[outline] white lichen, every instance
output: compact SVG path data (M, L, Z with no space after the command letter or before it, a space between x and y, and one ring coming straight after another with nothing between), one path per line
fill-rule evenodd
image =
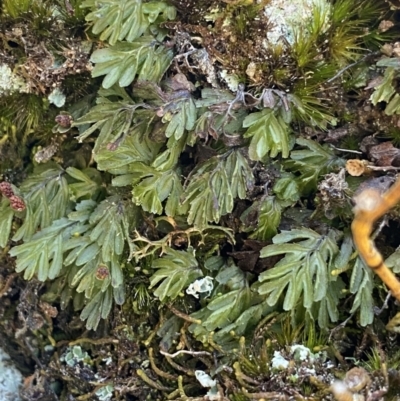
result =
M213 281L212 283L213 278L208 276L205 277L200 279L195 280L192 284L190 284L186 291L187 294L192 295L196 298L199 298L199 294L208 292L208 296L210 295L213 289Z
M100 401L108 401L112 399L113 395L114 387L111 385L107 385L103 387L102 387L95 392L96 395Z
M274 351L274 356L271 361L271 365L272 369L277 370L284 370L288 368L289 366L289 361L285 359L279 351Z
M11 361L10 357L0 347L0 401L20 401L19 392L19 388L23 380L23 376L16 368Z
M274 356L271 361L271 368L274 370L285 370L290 366L294 368L300 376L309 375L316 375L315 363L318 359L319 362L325 362L326 358L326 353L324 352L312 353L310 349L302 345L294 344L288 349L285 353L286 358L278 351L274 351ZM291 360L286 359L287 358Z
M331 6L327 0L271 0L265 8L264 12L271 26L267 33L266 47L268 43L272 44L276 44L284 38L288 43L293 44L295 37L295 31L302 31L303 35L307 30L307 25L313 16L313 10L317 8L325 15L326 24L329 24L330 8Z
M88 364L86 363L90 361L90 358L87 352L82 350L83 349L79 346L72 346L74 347L69 347L64 355L60 357L61 361L66 363L68 366L73 367L81 362L83 362L83 364Z
M221 399L220 396L217 385L217 381L212 379L207 373L201 370L196 370L195 372L195 376L196 378L200 383L202 387L209 388L209 390L206 395L206 399L210 401L217 401Z
M310 349L302 345L296 344L295 344L291 346L291 352L293 355L295 360L304 361L310 360L311 361L315 359L315 355L311 353Z
M60 107L64 106L66 99L66 97L64 93L57 87L52 91L48 97L48 99L50 103L55 105L55 106L60 108Z
M220 73L220 77L224 80L228 87L232 92L237 92L239 84L240 83L238 78L236 75L232 74L228 74L227 70L222 70Z
M214 380L205 372L201 370L196 370L195 373L196 378L200 383L203 386L201 387L212 388L216 386L216 380Z
M11 69L8 65L4 64L0 64L0 95L9 94L15 92L26 92L27 88L26 84L20 77L13 73Z

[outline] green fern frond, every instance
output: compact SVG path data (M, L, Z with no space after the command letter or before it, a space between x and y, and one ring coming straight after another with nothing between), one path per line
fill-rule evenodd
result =
M339 251L336 242L337 238L335 232L331 231L326 235L321 235L310 229L303 228L284 231L273 238L273 245L266 246L261 250L260 257L269 257L277 255L285 255L273 268L259 275L260 286L257 291L262 295L266 296L267 303L271 306L275 305L280 299L285 290L283 309L289 311L295 310L299 302L302 302L302 306L312 314L311 310L316 302L327 302L326 306L330 312L331 318L337 316L337 305L327 300L336 289L332 284L333 280L331 274L334 260ZM320 326L325 326L325 320L320 314L318 319Z
M115 186L126 186L131 185L137 177L136 173L136 163L141 163L145 165L151 165L160 150L162 143L156 143L152 141L144 134L143 129L147 128L139 124L131 128L129 136L114 150L101 147L95 157L98 170L106 171L114 176L112 183Z
M215 294L209 304L190 316L201 321L201 323L192 324L189 329L195 337L204 343L208 342L207 338L209 333L213 331L213 341L226 347L230 342L237 346L237 342L238 336L244 335L257 325L263 316L272 311L272 308L258 295L256 290L250 288L249 281L249 277L234 264L230 262L223 265L216 276L215 281L218 285L214 290Z
M382 66L388 66L385 71L384 76L380 84L376 86L370 98L373 105L376 105L380 102L386 102L385 113L386 115L400 114L400 94L396 91L395 84L395 79L399 78L399 73L400 65L397 59L390 59L386 58L377 63L377 65ZM391 65L395 66L397 67L392 67Z
M285 166L289 168L291 171L301 173L297 180L300 190L306 193L315 188L317 184L318 178L322 175L327 173L337 166L341 166L344 162L339 158L337 158L331 150L325 146L321 146L316 142L308 139L298 138L296 141L297 144L306 148L302 150L295 150L291 152L289 160L285 162Z
M256 228L253 233L249 237L254 238L261 240L267 240L273 237L277 232L278 227L281 220L281 216L282 208L279 201L274 196L270 196L257 203L253 203L251 209L257 212L258 216L258 223ZM251 212L249 210L247 213Z
M166 113L163 118L163 122L168 122L168 126L166 129L165 133L168 138L173 137L177 141L184 135L185 130L189 131L193 129L195 125L197 118L197 113L196 106L192 98L184 99L178 102L175 102L174 107L175 111Z
M107 48L99 49L92 53L90 60L96 65L92 72L92 77L105 76L102 84L105 89L111 88L116 82L121 87L125 87L131 84L137 75L137 80L158 82L170 64L173 56L172 51L157 43L152 36L144 36L137 39L133 42L119 42Z
M78 127L82 126L86 129L78 135L78 140L81 142L95 132L100 131L93 151L97 152L103 144L104 145L115 143L115 141L122 140L129 130L133 121L135 110L143 105L136 105L130 97L122 89L114 90L109 90L99 91L99 97L97 100L97 105L92 108L89 112L74 122L73 126ZM114 96L118 96L123 99L116 102L109 99ZM89 126L90 123L94 125Z
M17 241L22 239L25 241L29 240L40 227L42 229L50 226L53 222L65 216L68 211L69 195L68 184L65 175L65 171L59 166L53 163L49 163L37 167L32 175L27 178L21 185L20 190L26 204L26 214L24 222L14 235L12 240Z
M132 193L135 204L140 205L144 211L161 215L164 209L162 204L166 199L165 211L168 216L172 216L185 213L185 208L179 208L180 197L183 193L183 188L181 182L179 169L175 170L159 171L138 162L134 164L136 179L133 180L133 185Z
M6 198L2 197L0 204L0 248L5 248L9 240L10 232L11 234L12 223L14 215L14 210L10 206L10 201Z
M243 123L243 127L248 128L244 136L245 137L250 137L251 141L249 147L249 155L252 160L261 160L267 155L273 158L281 153L283 158L287 158L289 155L290 145L289 128L288 124L281 116L270 109L264 109L263 111L252 113L245 118Z
M327 105L324 100L319 98L317 94L318 88L312 85L313 84L306 81L298 83L295 87L293 94L289 94L288 97L293 106L293 113L296 120L301 121L314 127L317 127L323 130L326 130L328 125L336 126L337 120L330 112Z
M10 251L10 255L17 258L16 267L16 271L20 272L24 271L24 278L29 281L36 275L39 281L44 281L56 278L61 272L63 261L63 244L69 237L73 228L76 223L65 218L54 221L51 226L43 229L31 237L29 242L13 247Z
M125 293L124 288L125 287L121 286L117 288L109 287L104 291L98 290L96 294L91 298L82 311L80 316L81 320L86 320L86 327L90 330L96 330L101 319L107 319L110 313L114 301L118 305L123 304L125 299Z
M128 42L132 42L148 31L150 27L153 23L155 27L160 23L166 20L170 20L175 18L176 14L175 8L162 1L151 1L145 2L134 0L111 0L106 2L102 2L97 0L87 0L82 2L81 7L93 10L86 15L86 21L91 22L93 34L98 35L101 41L107 41L112 45L124 40Z
M158 287L154 290L154 295L160 299L160 301L173 300L178 297L182 290L195 280L203 275L192 249L185 251L177 251L171 248L166 248L165 254L152 262L152 268L157 269L150 279L150 288Z
M374 286L374 276L372 270L366 266L364 262L358 256L353 268L350 280L350 287L349 289L351 293L356 294L350 313L353 313L359 310L359 317L361 326L366 326L372 323L374 318L374 303L372 294Z
M204 228L210 221L218 222L221 217L232 211L233 207L233 200L237 197L240 199L245 199L247 195L247 191L254 185L254 177L247 160L242 154L240 150L232 150L222 156L212 158L199 167L184 190L184 198L182 205L189 208L188 215L188 223L193 224L198 228Z

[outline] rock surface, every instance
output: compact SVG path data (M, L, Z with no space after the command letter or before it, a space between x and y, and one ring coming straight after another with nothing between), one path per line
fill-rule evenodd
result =
M0 347L0 401L20 401L21 399L19 396L19 388L22 382L23 378L22 374L18 371L12 362L8 354L6 354Z

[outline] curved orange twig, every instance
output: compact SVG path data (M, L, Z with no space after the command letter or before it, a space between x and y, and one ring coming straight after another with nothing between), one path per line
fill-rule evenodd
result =
M359 252L359 254L367 265L378 275L387 286L395 298L400 301L400 282L392 272L385 264L382 256L375 246L374 242L370 237L372 233L374 222L381 217L397 204L400 200L400 178L388 191L382 194L376 189L366 189L354 198L356 203L354 210L355 216L351 227L352 229L354 243Z

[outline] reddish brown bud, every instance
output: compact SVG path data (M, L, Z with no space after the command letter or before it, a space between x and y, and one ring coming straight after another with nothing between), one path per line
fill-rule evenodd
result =
M55 119L56 123L60 125L61 127L68 128L70 127L73 121L72 117L70 115L60 114L61 115L57 115Z
M97 268L95 275L98 280L102 280L106 279L109 275L109 271L107 266L103 265L99 265Z
M10 183L4 181L0 183L0 191L5 197L9 198L14 195L14 193Z
M17 211L21 211L25 210L26 206L23 200L19 197L15 195L13 195L9 198L10 202L10 206L13 207L11 208Z

